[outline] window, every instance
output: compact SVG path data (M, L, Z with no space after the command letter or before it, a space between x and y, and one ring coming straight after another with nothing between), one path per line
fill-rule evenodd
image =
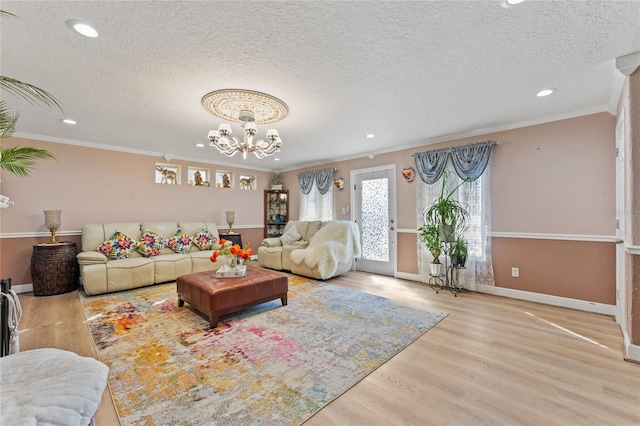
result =
M199 186L209 186L209 169L204 168L188 167L187 174L187 181L188 185Z
M490 181L489 166L482 175L474 181L464 184L456 191L452 197L465 204L470 216L467 228L462 237L467 241L468 249L468 257L465 269L459 271L459 279L465 288L472 289L478 284L494 285L493 272L491 263L490 214ZM440 180L430 186L418 179L417 196L417 214L419 227L423 224L422 212L430 206L440 193L442 181ZM431 256L422 243L418 243L418 255L420 274L424 282L428 282L429 264L432 260ZM461 181L449 163L448 165L449 175L448 188L455 188Z
M299 216L299 220L319 220L326 221L333 220L333 188L331 187L325 195L321 195L316 185L314 185L308 195L301 194Z
M163 163L155 163L155 183L168 184L180 184L180 166L178 165Z

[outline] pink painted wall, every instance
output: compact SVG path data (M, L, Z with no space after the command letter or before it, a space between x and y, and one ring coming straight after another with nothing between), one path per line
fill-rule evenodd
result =
M490 137L504 143L495 149L491 165L492 178L493 222L494 232L509 232L602 235L611 236L615 234L615 184L615 116L604 113L498 133Z
M338 169L334 176L345 178L345 190L334 191L335 219L349 219L349 215L339 214L339 209L350 205L350 171L394 164L397 172L396 187L398 228L413 230L418 227L416 215L416 183L408 183L399 174L404 167L416 165L410 155L415 152L482 141L492 139L502 143L493 150L491 165L493 232L548 234L566 234L613 237L615 233L615 217L611 214L615 209L615 118L607 112L468 138L377 155L372 159L366 157L342 161L320 166L285 172L285 186L290 189L292 204L291 216L296 219L299 194L296 175L300 172L323 167L334 167ZM614 243L582 242L573 245L561 240L547 240L543 243L535 239L499 238L499 250L493 258L497 286L512 288L610 304L615 304L615 257L612 256ZM410 232L400 232L398 238L398 272L417 274L416 235ZM570 259L572 265L579 267L583 255L603 261L599 274L586 276L573 268L567 268L559 258L549 264L548 253L563 253L567 246L577 247L577 251L563 255L564 260ZM511 266L525 266L525 275L519 279L510 277ZM539 265L549 269L542 275L534 273ZM546 247L546 253L539 253L540 243ZM516 258L508 257L506 253L520 253ZM528 267L533 272L526 276Z
M62 225L60 231L78 231L87 223L154 221L212 221L226 227L225 210L235 210L235 226L259 226L263 223L262 190L269 187L270 172L244 170L232 167L174 160L169 163L182 166L182 185L158 184L154 182L154 168L156 163L168 163L164 158L77 146L14 138L3 141L3 146L26 145L49 150L56 156L57 160L39 161L29 177L24 179L3 171L0 192L13 200L16 204L10 208L0 210L0 233L47 232L42 211L46 209L62 209ZM207 168L213 173L216 169L234 172L235 188L195 187L186 184L187 166ZM256 190L241 190L237 181L239 173L256 175Z
M351 184L348 173L352 170L396 164L397 177L398 228L417 228L416 215L415 183L408 183L399 175L402 168L416 165L410 155L415 152L493 139L503 144L494 148L491 161L493 209L493 232L576 234L613 236L615 232L615 217L610 214L615 208L615 117L606 113L592 115L474 137L378 155L373 160L366 157L292 171L285 173L285 187L291 190L292 206L297 206L300 201L296 174L304 171L333 166L338 169L334 176L345 178L345 190L335 192L336 219L348 219L349 215L339 215L339 208L349 206ZM291 214L294 219L298 213L293 207Z
M334 166L339 169L335 176L345 178L345 190L335 192L336 219L349 219L349 215L339 215L339 208L351 205L349 171L392 164L396 166L397 225L402 231L398 238L398 272L417 273L416 242L416 183L408 183L399 175L402 168L415 165L410 156L413 152L492 139L503 143L495 148L492 163L494 232L540 233L614 236L614 219L606 214L615 209L614 192L614 144L615 118L606 112L593 115L457 140L435 145L425 145L400 151L338 162L313 168ZM268 188L271 173L246 171L224 167L232 171L257 174L258 190L250 191L154 184L153 169L156 162L165 162L163 158L45 142L13 139L4 144L26 144L51 150L59 160L39 162L32 175L26 179L3 173L0 192L14 199L16 205L0 211L0 234L45 232L42 209L63 209L61 231L79 231L85 223L94 222L182 220L212 220L224 226L224 210L236 210L236 226L247 226L256 234L262 231L263 211L263 189ZM549 286L564 286L563 279L550 283L533 276L525 276L515 283L503 274L517 259L494 255L498 286L517 288L526 280L528 290L549 293ZM611 303L611 288L615 285L613 275L609 281L598 276L580 286L574 286L561 291L567 297ZM1 276L24 276L29 263L31 238L6 238L0 240L0 250L10 249L21 253L22 265L8 264L3 256ZM501 245L505 252L524 253L528 265L545 259L537 250L535 240L509 238ZM296 174L302 170L285 172L285 189L289 189L291 201L290 215L293 220L298 217L299 194ZM589 256L602 252L604 243L585 243L579 248ZM566 277L566 267L560 262L551 262L549 277ZM185 182L187 166L208 167L213 173L218 166L176 161L183 169ZM561 250L565 241L551 241L549 250ZM613 261L605 255L603 269L609 271Z
M246 170L231 167L176 160L169 161L182 167L182 185L157 184L154 180L155 163L168 163L164 158L77 146L14 138L2 141L5 147L26 145L49 150L56 156L57 160L39 161L29 177L23 178L2 171L0 193L11 198L16 204L0 212L0 277L12 277L14 285L30 283L30 261L33 244L44 242L47 238L34 236L34 233L49 232L44 225L44 209L62 209L62 225L58 232L79 232L86 223L170 221L214 221L222 232L226 230L225 210L235 210L234 230L242 233L244 242L250 242L255 251L263 237L263 189L268 189L271 172ZM197 187L186 184L188 166L209 169L212 174L217 170L234 172L234 188ZM240 173L256 175L256 190L240 190L238 181ZM67 236L59 239L80 242L77 236ZM28 234L22 238L9 238L13 234Z
M625 236L626 244L636 247L640 246L640 185L638 185L640 174L640 67L627 79L623 94L624 104L628 111L626 127L627 134L626 161L625 173L627 174L626 203L626 221ZM627 320L627 330L631 343L640 346L640 255L627 253L626 268Z

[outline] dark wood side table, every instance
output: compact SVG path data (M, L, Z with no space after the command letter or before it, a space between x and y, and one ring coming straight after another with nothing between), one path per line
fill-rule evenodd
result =
M242 248L242 243L241 234L239 233L231 233L233 234L225 233L218 234L222 240L223 237L226 240L231 241L234 243L232 244L237 244L241 246Z
M77 248L76 243L70 242L62 242L54 244L39 244L33 246L33 252L31 262L31 272L34 296L43 296L60 294L69 292L77 289L79 282L79 266L76 258L77 252Z

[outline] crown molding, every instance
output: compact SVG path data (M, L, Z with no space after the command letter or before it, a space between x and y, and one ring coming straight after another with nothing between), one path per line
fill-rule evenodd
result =
M190 162L223 166L228 168L230 167L241 170L256 171L273 172L275 169L258 167L244 168L235 165L231 166L227 163L200 158L181 156L168 153L117 146L56 137L29 133L15 132L12 137L19 138L36 140L54 143L79 146L96 149L100 149L155 157L159 157L166 161L179 160Z
M617 69L626 76L630 76L640 65L640 51L621 56L616 58L615 64Z

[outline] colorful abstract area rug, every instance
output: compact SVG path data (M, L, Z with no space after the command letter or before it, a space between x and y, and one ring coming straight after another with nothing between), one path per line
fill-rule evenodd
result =
M80 295L87 320L100 360L110 367L109 384L122 425L298 425L365 377L443 319L447 314L324 283L289 275L288 306L282 306L279 299L222 318L217 328L209 329L207 317L187 305L178 308L175 283L98 296Z

